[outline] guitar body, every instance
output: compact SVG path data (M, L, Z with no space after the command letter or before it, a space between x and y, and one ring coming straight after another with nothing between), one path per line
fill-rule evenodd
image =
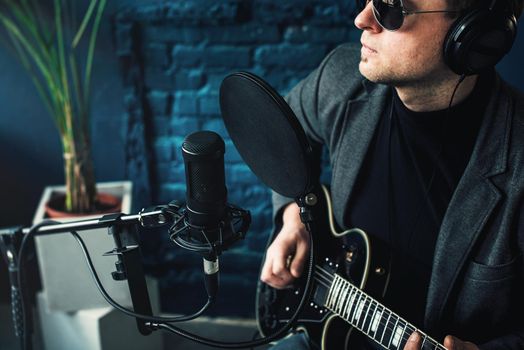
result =
M386 291L390 270L389 252L386 247L376 242L371 242L371 238L363 231L359 229L351 229L340 233L336 231L331 206L330 196L327 188L323 187L319 199L319 203L314 211L316 226L313 233L313 239L315 251L314 264L322 268L316 270L317 277L322 281L322 271L336 273L374 298L381 299ZM260 281L258 282L256 314L259 330L265 336L270 335L281 329L294 314L305 292L308 301L303 308L295 327L308 333L311 340L323 349L348 349L351 342L352 326L346 321L324 307L329 287L322 283L313 284L309 291L304 290L308 278L305 272L292 289L278 290Z

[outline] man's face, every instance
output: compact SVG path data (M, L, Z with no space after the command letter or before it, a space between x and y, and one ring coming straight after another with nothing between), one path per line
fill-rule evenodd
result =
M359 68L362 75L373 82L388 84L398 87L413 85L430 84L436 80L440 80L450 76L453 72L444 64L442 52L445 36L453 21L444 13L437 13L415 14L406 16L402 26L396 31L387 31L378 24L373 15L372 6L369 2L366 8L355 18L355 25L363 31L361 38L362 48ZM404 0L404 6L408 11L437 10L443 10L448 8L447 0Z

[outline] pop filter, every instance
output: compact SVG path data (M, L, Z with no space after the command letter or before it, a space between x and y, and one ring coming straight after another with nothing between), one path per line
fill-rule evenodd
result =
M220 105L223 119L227 130L239 153L245 162L264 184L276 192L286 197L299 198L308 194L311 189L311 173L310 169L311 147L303 130L297 118L285 100L267 83L255 75L247 72L238 72L227 76L223 81L220 88Z

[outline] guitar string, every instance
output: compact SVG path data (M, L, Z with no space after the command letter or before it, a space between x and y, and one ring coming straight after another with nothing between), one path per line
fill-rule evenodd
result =
M408 322L390 310L373 299L365 293L351 284L350 282L343 280L343 283L347 284L350 288L354 288L359 292L365 297L364 304L362 307L363 310L366 306L369 312L370 304L375 306L375 311L381 307L385 309L381 312L387 312L391 316L397 317L397 324L400 320L406 324L403 333L401 340L405 340L409 339L410 334L404 335L406 331L412 332L417 331L422 334L423 338L425 339L424 342L428 341L439 347L435 349L447 349L438 342L416 328L414 327ZM329 289L334 280L335 276L329 273L329 272L318 266L315 271L315 272L319 279L317 281L325 287ZM379 325L384 327L384 332L387 330L392 332L398 328L395 327L391 328L387 320L384 325L382 316L379 321ZM367 317L364 320L363 327L366 321ZM322 275L323 272L326 275ZM350 307L353 308L353 305Z
M377 311L381 306L385 309L381 312L387 312L391 316L397 317L398 322L400 321L405 323L403 334L400 339L407 342L410 334L405 334L406 330L411 332L418 330L412 327L409 323L394 313L390 311L385 307L372 300L368 303L368 300L365 300L362 309L363 311L366 306L369 308L370 304L376 308L372 311ZM437 346L433 349L439 349L446 350L446 348L428 336L423 333L424 339L424 346L429 343L432 345ZM385 325L382 321L383 320L382 316L378 324L384 328L383 335L387 329L387 331L391 331L393 337L393 331L399 329L396 327L388 327L392 323L386 321ZM329 289L330 285L328 285L324 282L319 279L316 281L324 286ZM366 315L362 327L364 327L367 317ZM340 316L349 321L348 317L340 315ZM318 277L320 278L324 277L317 273ZM372 337L375 341L379 341L373 337ZM367 332L362 329L361 331L367 333ZM379 343L384 346L380 341ZM353 303L351 307L353 309ZM361 328L358 325L357 328ZM368 336L372 336L369 333ZM356 287L350 286L352 288ZM335 312L335 310L331 310Z
M385 307L381 305L359 289L355 287L346 281L342 281L352 288L366 297L362 306L362 310L366 307L373 305L375 306L375 311L381 307L385 309L381 312L385 312L391 316L397 317L398 321L402 321L406 324L404 330L404 334L406 329L411 332L418 330L412 326L408 322ZM315 271L319 278L324 278L324 282L317 281L329 289L332 284L326 285L326 283L332 283L333 280L329 281L329 277L333 277L326 271ZM388 321L382 322L383 318L379 319L379 325L383 327L384 331L383 333L387 330L393 332L396 328L389 327L390 323ZM436 344L433 345L441 345L431 338L420 331L418 332L422 333L426 341L432 341ZM406 334L406 337L402 336L402 340L406 340L409 339L409 334ZM320 273L323 272L329 275L327 276L322 276ZM367 316L364 320L364 324L366 322ZM318 266L317 269L322 270ZM353 303L351 306L353 310Z

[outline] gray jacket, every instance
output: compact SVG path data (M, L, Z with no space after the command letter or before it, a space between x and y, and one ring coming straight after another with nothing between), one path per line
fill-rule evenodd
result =
M450 202L442 223L436 245L432 274L427 299L425 315L425 331L439 338L449 333L475 343L483 349L524 349L524 272L523 268L524 234L524 96L506 84L497 76L471 158ZM331 187L335 220L340 224L352 194L356 180L375 130L391 95L387 86L372 83L360 75L358 68L360 48L346 43L331 52L317 69L293 89L286 99L301 122L314 147L324 145L328 148L332 170ZM273 201L275 216L290 199L274 194Z

